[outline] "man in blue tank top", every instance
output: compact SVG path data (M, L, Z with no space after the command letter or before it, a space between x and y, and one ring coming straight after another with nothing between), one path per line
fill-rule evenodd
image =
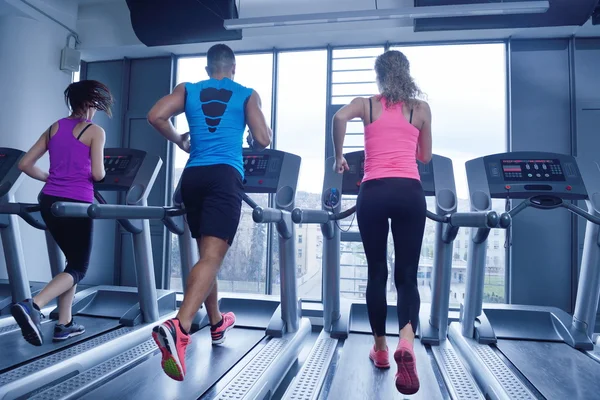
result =
M243 136L246 124L250 130L248 142L254 149L264 149L270 145L272 134L261 108L260 97L256 92L233 81L236 66L234 52L227 45L219 44L210 48L207 54L207 72L210 79L194 83L178 84L171 94L158 101L148 115L149 122L166 138L191 154L181 178L181 194L187 213L187 219L192 235L197 241L201 258L190 273L183 302L176 317L154 328L153 336L162 353L162 367L166 374L176 380L183 380L185 373L185 350L191 339L188 333L195 315L204 302L210 320L212 344L224 343L226 332L234 326L235 320L233 313L221 313L217 301L217 274L236 233L241 213L244 174L242 154ZM190 128L190 133L178 134L170 120L184 111Z

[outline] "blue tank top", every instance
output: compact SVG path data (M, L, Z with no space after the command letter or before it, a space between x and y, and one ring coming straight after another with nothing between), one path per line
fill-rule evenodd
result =
M244 174L242 153L243 137L246 124L245 111L245 105L253 91L227 78L219 80L213 78L195 83L185 83L186 95L185 112L190 130L190 155L186 167L226 164L236 168L243 178Z

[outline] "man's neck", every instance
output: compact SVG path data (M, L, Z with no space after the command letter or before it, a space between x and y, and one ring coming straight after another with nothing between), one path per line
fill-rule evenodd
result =
M215 74L210 76L211 79L221 80L227 78L232 80L233 78L231 74Z

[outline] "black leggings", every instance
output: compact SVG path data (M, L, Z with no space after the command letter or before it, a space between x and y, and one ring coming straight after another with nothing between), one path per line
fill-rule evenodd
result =
M419 320L420 297L418 292L417 273L426 219L426 205L424 193L421 184L418 180L405 178L385 178L366 181L361 184L357 202L357 218L368 266L368 281L366 295L368 314L373 333L377 336L386 335L386 316L387 312L386 287L388 274L387 253L387 243L390 218L395 252L395 263L394 280L397 292L397 309L400 330L410 322L415 333Z
M64 254L67 262L64 272L70 274L74 280L74 284L78 284L85 276L89 265L91 250L93 231L93 220L86 218L65 218L57 217L51 212L51 208L54 203L62 201L67 202L86 203L86 202L43 194L40 199L41 213L43 219L52 236Z

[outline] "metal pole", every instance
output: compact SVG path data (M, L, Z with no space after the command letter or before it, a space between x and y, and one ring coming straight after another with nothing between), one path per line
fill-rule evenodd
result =
M446 339L448 324L448 314L452 267L452 243L446 243L443 239L444 225L438 222L436 225L435 235L436 235L434 251L434 267L432 285L432 295L430 319L430 323L434 328L438 329L439 335L439 340L442 341Z
M64 255L56 242L52 236L49 230L45 230L45 235L47 246L51 271L53 279L59 274L64 271L65 265L66 263Z
M297 293L297 280L295 230L295 225L292 221L290 212L286 212L283 219L277 226L279 233L280 269L280 278L281 288L280 292L281 302L281 317L285 324L287 332L295 332L298 330L300 318L300 308Z
M28 278L25 266L24 256L22 244L20 238L20 230L18 224L18 219L16 215L4 215L0 217L1 224L0 233L2 242L13 304L18 302L31 298L31 292ZM14 203L14 196L9 196L9 201Z
M133 234L135 259L135 266L140 307L144 322L148 323L158 321L159 315L155 277L154 265L151 248L151 241L149 220L146 219L141 221L142 225L142 232L138 234ZM147 201L145 198L139 205L143 206L147 206Z

